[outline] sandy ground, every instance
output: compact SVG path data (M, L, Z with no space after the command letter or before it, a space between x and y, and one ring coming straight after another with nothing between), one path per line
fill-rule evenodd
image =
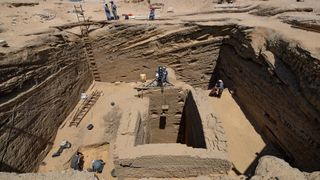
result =
M96 83L94 87L89 88L89 92L95 89L103 90L103 95L82 121L78 128L67 126L74 113L73 111L66 120L66 125L60 129L54 142L53 148L45 159L43 165L39 167L39 172L44 172L56 170L62 170L69 167L68 161L73 154L81 147L85 155L85 167L89 167L89 163L92 159L99 158L103 159L107 162L106 167L100 176L106 179L111 179L110 172L113 168L112 161L112 154L108 151L113 147L113 142L108 139L105 134L108 126L105 124L104 117L115 108L119 106L120 111L130 106L144 107L146 102L135 97L136 92L133 88L135 84L124 84L117 85L106 83ZM218 5L209 0L186 0L182 3L178 0L155 0L151 2L158 2L166 4L162 10L157 10L157 14L165 18L170 18L166 21L156 21L151 23L183 23L187 21L197 21L202 24L218 24L214 19L230 18L230 24L234 21L242 25L267 27L275 30L286 36L299 42L313 52L320 54L320 34L312 32L292 28L287 24L281 22L276 16L272 17L259 17L245 13L221 14L200 14L203 12L234 5ZM39 2L39 5L32 6L12 7L3 1L0 2L0 38L5 40L10 44L10 49L17 49L23 47L38 36L31 34L36 32L49 31L48 27L77 21L73 6L79 3L72 3L67 0L50 0L45 1L35 0L24 0L31 2ZM245 173L256 160L259 154L264 151L268 146L259 135L231 96L228 91L225 91L221 99L214 98L210 98L210 102L213 110L222 121L228 138L229 148L229 156L235 167L241 173ZM298 3L293 0L269 0L271 1L238 0L235 5L241 5L257 3L267 6L286 7L314 7L314 13L299 13L299 15L316 16L320 11L320 0L305 0L305 2ZM105 15L102 7L104 0L87 0L83 4L87 18L94 20L105 20ZM132 13L138 16L148 16L148 5L146 2L138 3L128 3L118 0L119 14L126 13ZM60 157L54 158L51 157L52 153L57 150L59 145L65 138L72 143L72 147L64 151ZM94 124L94 130L88 131L85 127L90 123ZM166 11L169 7L173 7L174 13L167 13ZM189 17L182 14L186 13L196 13L200 13ZM86 146L103 144L93 149ZM129 21L133 23L145 23L148 21ZM117 104L114 108L110 104L113 100ZM0 47L0 51L5 51L6 49Z
M244 14L227 13L229 14L216 14L213 18L209 18L205 15L200 15L188 17L189 16L180 17L186 21L197 20L201 19L203 21L207 20L207 22L200 22L200 24L209 25L218 24L213 20L220 19L227 17L230 18L230 23L237 21L238 24L246 26L264 27L275 31L285 37L291 40L298 42L304 47L305 47L312 52L317 53L315 54L320 54L320 46L318 42L320 41L320 33L317 33L293 28L288 24L280 22L276 17L271 18L265 17L260 17L247 14L243 13Z
M251 166L256 166L255 162L262 154L275 154L270 149L269 145L265 143L261 136L256 131L239 106L227 89L225 90L220 98L210 97L209 102L211 105L212 110L217 116L221 120L225 130L228 141L228 154L230 159L234 165L235 169L234 171L239 171L236 173L239 173L248 175L254 172L254 167ZM205 92L209 94L209 90Z
M9 49L17 49L29 44L31 40L39 37L33 33L52 31L57 30L49 27L77 21L76 15L74 11L74 5L83 5L86 17L92 20L106 20L103 7L105 0L87 0L82 3L76 2L72 2L68 0L27 0L21 1L17 0L9 1L0 1L0 39L6 40L11 48ZM297 34L304 37L300 38L304 42L310 42L310 38L314 38L315 35L303 30L292 29L289 25L285 25L281 23L277 16L269 18L263 17L258 17L245 13L223 14L211 14L201 15L201 13L219 9L231 8L237 6L260 5L264 7L294 8L297 7L312 7L315 11L311 13L305 13L299 12L299 15L303 15L316 17L320 12L320 1L316 0L308 0L299 3L293 0L272 0L268 1L250 0L238 0L233 4L226 4L218 5L216 1L208 0L186 0L182 3L177 0L152 0L151 3L162 3L165 5L160 9L156 10L156 15L164 19L169 18L166 22L180 23L184 18L176 16L191 13L195 13L193 19L199 18L203 20L209 18L226 17L236 19L240 19L244 25L261 26L266 26L283 32L292 38ZM119 15L131 13L136 16L142 16L147 17L149 12L148 7L148 3L145 1L138 3L127 3L129 0L117 0L118 10ZM39 2L39 5L14 7L6 2ZM320 38L316 37L312 42L319 42ZM169 8L173 9L173 13L166 12ZM7 50L0 47L0 52ZM124 21L122 16L120 21ZM143 23L147 23L145 20Z
M88 90L86 93L89 94L96 89L101 90L103 94L92 108L82 120L78 127L69 127L69 123L73 117L81 102L78 103L77 107L70 114L60 128L54 141L52 150L48 154L39 168L38 172L42 172L59 171L69 169L70 165L69 161L73 154L79 151L84 154L84 171L91 167L92 160L97 159L102 159L106 164L102 173L97 175L102 179L112 179L111 172L114 167L113 164L113 153L111 153L113 148L115 139L114 135L116 127L115 128L116 121L126 109L134 107L141 108L146 108L148 102L148 98L143 98L143 99L135 97L137 94L136 90L132 89L137 85L134 83L121 83L117 85L116 84L95 82ZM65 149L59 157L52 158L51 155L58 150L60 143L64 140L68 140L72 145L70 149ZM89 131L86 127L90 123L94 125L93 129ZM115 106L111 106L111 102L115 102Z

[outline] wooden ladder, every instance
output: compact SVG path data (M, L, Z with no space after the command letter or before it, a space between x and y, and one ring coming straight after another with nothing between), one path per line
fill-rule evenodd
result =
M102 91L95 90L93 93L86 98L78 109L68 127L75 126L77 127L85 116L90 110L93 106L98 100L101 95Z
M89 26L87 25L81 25L80 27L82 39L83 41L86 55L86 59L90 69L93 77L95 81L101 81L101 78L97 68L91 43L88 35L89 31ZM84 11L81 4L78 6L74 5L76 15L79 23L84 23L87 21L84 15Z
M89 64L89 67L91 71L93 77L95 81L101 81L101 78L97 68L96 63L94 57L93 49L90 41L88 37L84 37L82 38L84 43L86 55L88 64Z
M81 4L79 6L75 5L74 6L75 12L79 23L85 23L87 21L84 15L84 11ZM82 37L87 37L88 35L89 30L89 26L87 25L81 25L80 28Z

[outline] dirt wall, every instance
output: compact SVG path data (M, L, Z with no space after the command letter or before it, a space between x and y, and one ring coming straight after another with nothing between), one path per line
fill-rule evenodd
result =
M279 148L283 150L283 152L287 157L287 161L297 166L303 170L310 171L319 170L320 154L320 127L319 123L320 111L319 107L320 101L319 91L320 87L319 64L320 60L311 55L311 53L301 47L296 43L275 35L260 29L252 29L245 33L240 30L232 35L230 39L227 39L221 49L220 60L218 68L228 87L234 91L234 95L247 115L261 132ZM261 39L252 39L258 34Z
M80 93L87 89L92 81L91 75L88 70L87 64L83 59L83 52L81 43L60 44L57 46L49 46L45 45L41 46L31 47L4 55L0 60L0 125L0 171L31 172L36 168L45 156L52 145L52 141L58 128L62 122L74 107L80 98Z
M219 54L220 46L224 37L228 35L233 27L232 25L224 26L198 26L190 24L182 25L167 25L137 24L133 25L129 24L121 24L117 25L110 25L106 30L95 32L97 37L94 42L95 51L98 69L101 74L102 80L108 82L123 81L130 82L139 80L139 74L143 73L147 74L147 78L151 79L155 77L155 73L157 66L162 65L170 66L175 71L178 80L182 80L196 87L200 87L207 88L208 83L211 79L212 72L216 64Z
M181 137L178 142L185 144L194 148L206 148L205 138L204 135L201 118L196 104L192 94L193 93L189 92L186 98L186 100L181 119L181 123L179 133L180 137Z
M185 93L182 89L178 89L173 87L164 88L163 95L160 89L156 90L150 91L150 95L148 95L150 99L149 110L149 115L150 117L147 123L147 133L149 137L149 143L176 143L177 141L182 112L184 104L185 97ZM168 105L168 110L162 115L162 105Z

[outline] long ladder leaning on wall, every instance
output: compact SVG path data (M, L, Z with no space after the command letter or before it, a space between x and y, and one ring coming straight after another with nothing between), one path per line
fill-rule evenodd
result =
M101 78L99 73L97 69L96 63L94 57L92 46L88 35L89 31L89 25L84 24L87 22L87 21L84 15L84 11L81 4L79 5L74 5L75 11L79 24L81 24L80 26L81 34L84 45L86 56L87 61L93 77L95 81L101 81Z

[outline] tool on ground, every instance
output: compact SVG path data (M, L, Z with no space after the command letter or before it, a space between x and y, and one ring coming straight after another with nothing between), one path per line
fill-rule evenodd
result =
M88 130L92 130L94 126L92 125L94 124L89 124L87 127Z
M115 178L116 176L117 178L116 170L114 169L112 169L111 174L111 176Z

